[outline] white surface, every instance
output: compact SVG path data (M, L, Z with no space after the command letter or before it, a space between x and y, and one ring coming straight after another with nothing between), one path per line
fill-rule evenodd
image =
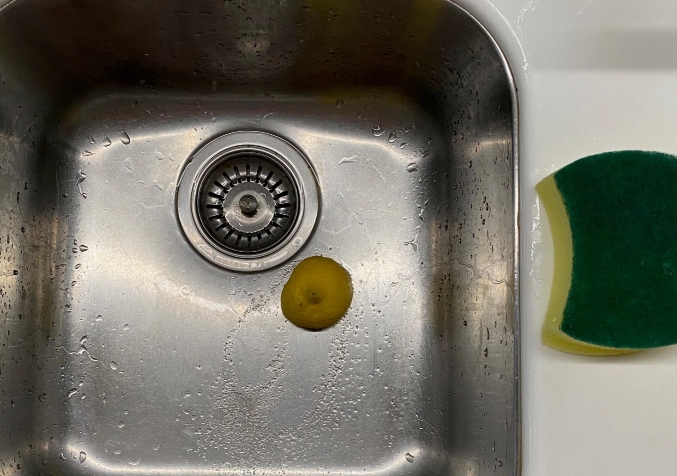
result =
M669 0L630 1L626 0L457 0L487 27L507 55L515 76L520 104L522 361L523 476L623 476L628 475L677 476L677 348L667 348L624 357L604 358L581 357L554 352L540 344L540 330L549 293L552 265L552 247L547 220L538 203L533 187L541 178L580 157L609 150L632 149L654 150L677 154L677 2Z

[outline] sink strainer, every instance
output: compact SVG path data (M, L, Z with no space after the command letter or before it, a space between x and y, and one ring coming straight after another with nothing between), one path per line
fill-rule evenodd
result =
M185 167L177 188L177 207L180 221L187 238L203 256L222 267L244 271L254 271L269 268L286 260L299 250L312 231L318 211L318 191L314 173L304 156L290 144L279 137L264 132L235 132L217 138L199 150Z

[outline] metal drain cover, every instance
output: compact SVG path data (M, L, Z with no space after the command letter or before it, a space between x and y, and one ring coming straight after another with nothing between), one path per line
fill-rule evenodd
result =
M271 134L260 132L235 132L220 137L210 142L196 153L186 166L177 187L177 209L181 225L189 241L207 259L225 268L243 271L254 271L270 268L290 258L305 243L313 229L318 212L319 198L315 176L306 158L288 142Z
M289 172L269 157L247 153L240 155L232 155L217 162L198 189L199 203L199 217L203 227L214 241L224 248L232 252L246 254L257 253L273 247L287 236L292 229L298 215L298 199L297 186Z

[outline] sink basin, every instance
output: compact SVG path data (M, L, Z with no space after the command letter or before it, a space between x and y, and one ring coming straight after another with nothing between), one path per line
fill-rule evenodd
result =
M0 405L0 470L2 475L348 475L517 475L519 459L516 227L516 95L507 63L489 34L468 12L445 0L360 1L228 0L173 1L15 0L0 10ZM294 216L280 217L279 235L237 230L228 237L197 219L210 196L220 194L209 175L237 145L237 160L253 160L236 184L247 183L260 200L231 202L256 206L273 186L254 174L258 160L274 161L290 195L270 201L275 207L294 196ZM315 254L330 257L349 270L355 294L349 311L335 326L315 332L293 326L280 311L280 292L296 263Z

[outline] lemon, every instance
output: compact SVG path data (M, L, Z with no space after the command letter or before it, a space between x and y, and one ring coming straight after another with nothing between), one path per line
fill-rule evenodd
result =
M351 303L353 294L351 281L349 273L340 265L330 258L315 256L304 260L296 266L281 293L281 305L282 311L286 318L297 326L310 329L323 329L336 323L347 311Z

